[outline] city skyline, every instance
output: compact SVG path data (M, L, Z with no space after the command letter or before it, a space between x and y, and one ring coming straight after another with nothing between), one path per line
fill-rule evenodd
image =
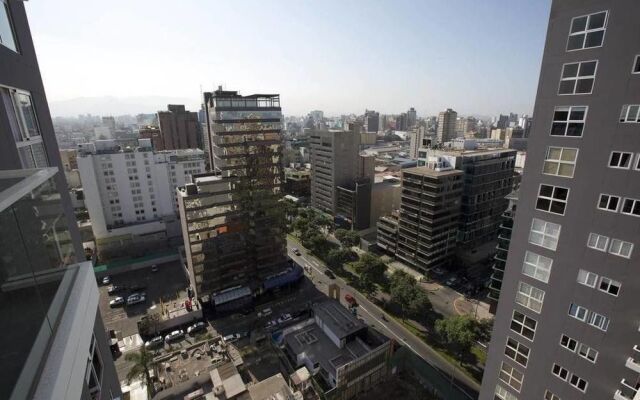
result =
M463 115L492 115L511 111L531 114L537 82L549 7L548 2L462 2L454 6L433 2L420 4L379 2L342 4L322 2L322 7L307 3L281 2L269 5L249 2L243 7L221 4L182 3L179 9L155 3L139 2L103 10L96 18L85 18L94 13L91 5L74 0L54 4L42 2L26 3L47 95L54 116L69 116L87 112L104 115L158 111L170 103L185 104L189 110L197 110L201 102L200 91L211 90L220 85L245 92L280 93L288 108L282 110L285 115L304 115L312 109L322 109L329 115L360 113L365 109L374 109L386 114L400 113L414 106L420 116L434 115L450 106ZM234 34L216 35L216 29Z

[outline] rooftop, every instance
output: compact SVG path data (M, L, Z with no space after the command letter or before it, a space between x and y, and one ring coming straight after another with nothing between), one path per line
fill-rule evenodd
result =
M427 149L435 152L439 155L463 156L470 155L493 154L498 153L506 153L517 152L513 149L495 148L473 149L470 150L466 149L461 149L448 148L444 149Z
M313 311L316 316L338 339L342 339L353 334L367 326L348 310L339 303L335 301L325 301L314 306Z
M272 376L249 387L248 389L252 400L285 400L290 399L293 394L282 374L280 373Z
M438 171L434 169L424 166L420 167L410 168L402 170L405 173L409 173L426 176L434 177L438 177L460 175L464 173L459 170L452 169L450 170Z

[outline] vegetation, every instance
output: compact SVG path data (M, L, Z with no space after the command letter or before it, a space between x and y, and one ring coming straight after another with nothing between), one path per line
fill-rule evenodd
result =
M125 354L125 360L133 363L130 368L126 376L129 385L134 380L141 380L147 389L148 397L151 398L154 396L155 392L153 381L151 377L150 370L155 369L155 364L153 360L153 354L146 350L145 346L141 346L138 352L133 352Z
M365 280L369 280L373 283L383 284L386 280L385 271L386 273L387 268L386 264L377 257L370 253L366 253L360 257L360 259L352 264L355 272L359 274L361 279Z
M444 319L437 320L435 326L437 332L445 343L451 347L460 359L464 354L468 354L478 338L478 325L477 321L466 315L448 317Z
M422 318L431 308L431 304L427 295L422 289L418 287L416 280L412 276L401 270L396 270L391 277L390 282L390 294L392 302L399 306L402 311L402 319L406 316L413 318Z
M334 234L336 238L342 245L346 247L350 247L357 246L359 243L360 238L357 232L351 230L341 229L337 229Z

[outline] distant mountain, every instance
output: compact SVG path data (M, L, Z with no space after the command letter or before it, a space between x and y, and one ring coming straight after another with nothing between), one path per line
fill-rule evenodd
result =
M102 96L100 97L82 97L59 101L50 101L49 104L52 116L55 117L60 116L65 117L76 116L80 114L107 115L135 115L141 113L154 113L160 110L166 110L167 104L184 104L191 111L196 111L200 108L197 98L172 97L164 96L140 96L124 97Z

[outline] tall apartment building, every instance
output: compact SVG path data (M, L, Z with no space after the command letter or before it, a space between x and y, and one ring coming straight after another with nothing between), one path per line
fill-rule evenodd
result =
M285 216L279 202L282 198L281 188L283 177L281 162L282 150L282 117L279 94L240 95L236 92L219 90L203 93L207 114L213 173L195 179L194 183L178 189L181 222L190 279L197 296L203 303L211 304L217 311L245 306L252 301L253 296L299 279L302 270L290 264L286 257Z
M366 110L364 116L366 128L366 132L377 132L382 129L380 129L380 115L378 112L371 110Z
M491 312L495 314L495 310L497 306L506 267L507 258L510 245L518 198L518 192L517 190L505 197L509 200L509 206L502 216L502 221L499 228L495 254L493 259L491 279L487 296L489 301Z
M415 126L416 126L417 120L417 114L416 110L412 107L407 111L407 128L409 129Z
M0 133L4 143L0 150L0 221L0 322L4 328L0 332L0 399L56 399L119 398L121 393L98 307L99 294L91 262L77 263L84 255L65 180L23 2L3 0L0 4Z
M439 143L444 143L456 138L457 117L457 113L451 109L446 110L438 114L437 129L437 138Z
M139 138L144 139L151 139L151 143L154 150L164 150L164 144L160 130L157 126L148 125L150 126L143 126L139 128Z
M205 156L203 151L198 149L189 149L154 151L151 145L151 139L140 139L138 148L120 148L115 140L106 140L80 145L77 162L84 193L85 202L91 221L93 232L99 252L106 256L112 246L124 240L135 242L142 239L162 242L171 237L181 237L180 225L177 220L178 210L176 187L190 183L193 175L205 172ZM139 241L135 246L142 247ZM122 250L119 244L115 249Z
M353 131L312 131L310 135L310 159L312 171L311 180L311 206L330 214L335 214L337 198L336 186L348 186L352 184L358 175L359 162L360 132L357 124Z
M203 147L199 137L200 127L198 120L198 113L187 111L184 105L173 105L169 104L168 111L158 111L157 115L159 126L161 139L158 144L160 146L154 148L158 150L190 149L201 148Z
M638 39L640 35L640 2L633 0L561 0L552 3L535 107L526 168L520 191L518 206L483 382L480 399L594 399L635 400L640 398L640 316L638 312L640 280L637 270L639 264L640 158L640 72Z

